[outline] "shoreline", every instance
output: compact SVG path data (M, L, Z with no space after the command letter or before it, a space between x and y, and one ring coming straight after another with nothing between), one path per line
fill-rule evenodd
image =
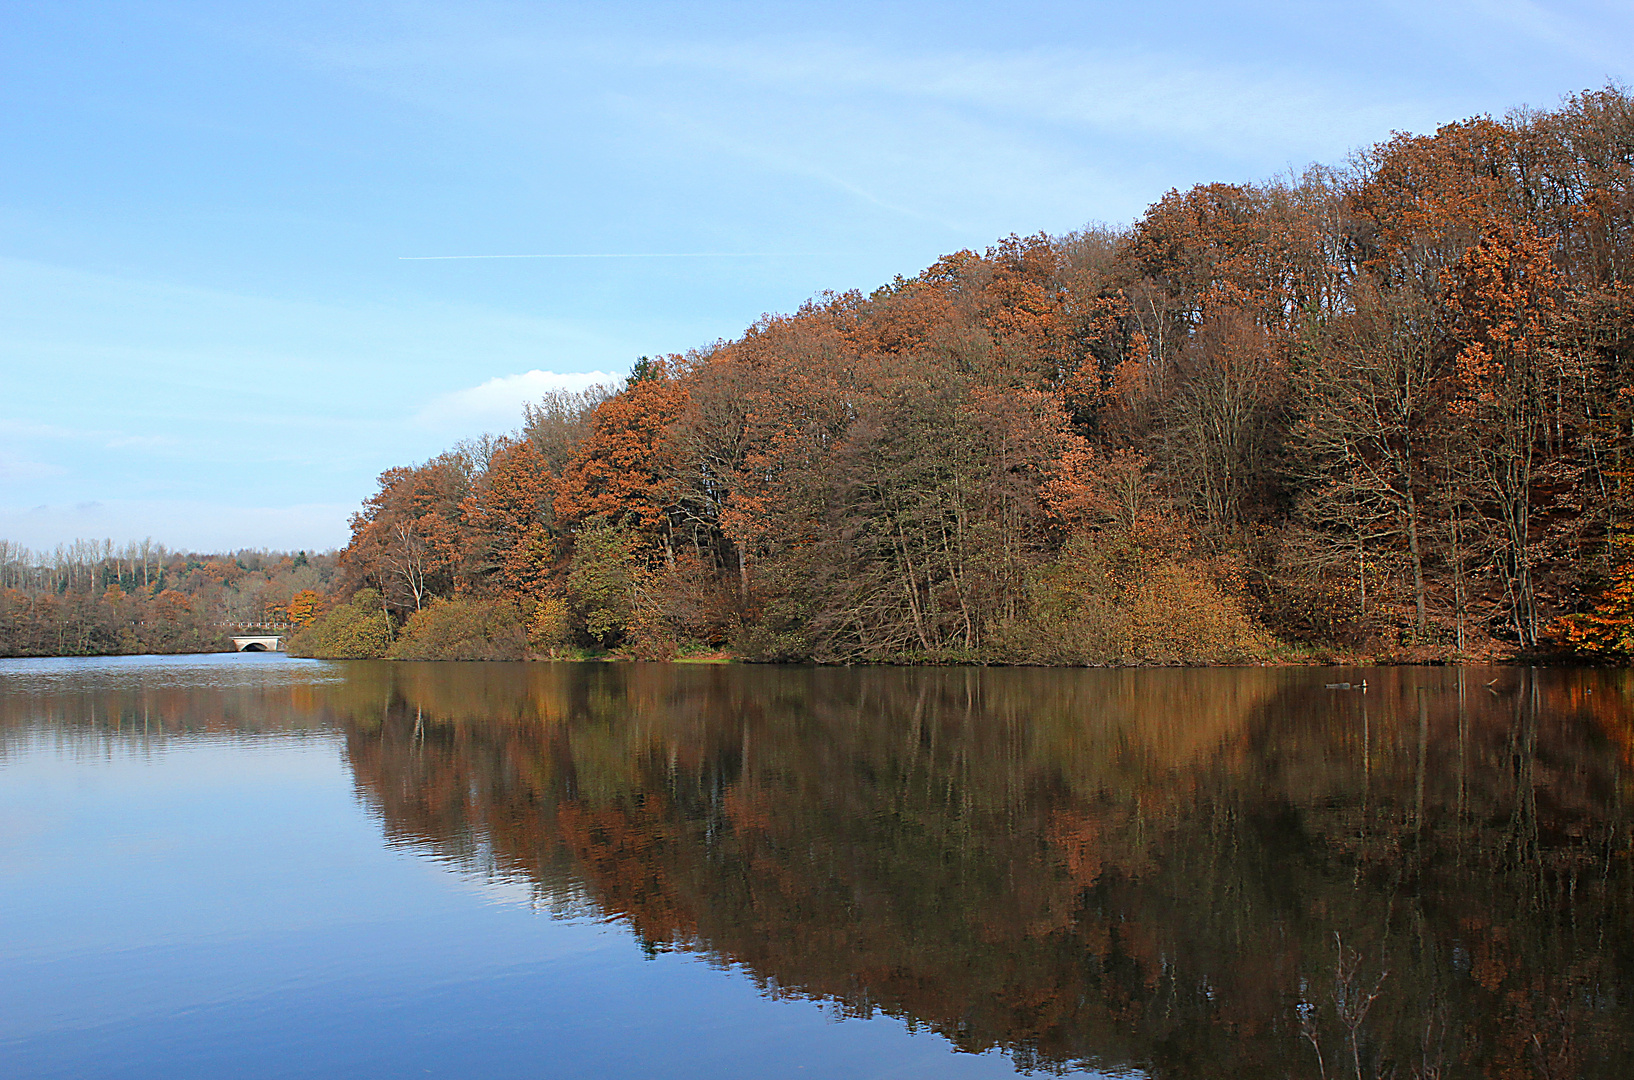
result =
M1418 659L1375 657L1330 657L1301 660L1274 660L1231 662L1081 664L1077 665L963 661L908 660L824 661L809 659L770 661L751 660L725 653L655 659L613 654L559 657L410 659L391 657L332 657L296 655L281 651L206 650L158 653L73 653L0 656L0 660L43 660L246 656L314 660L330 662L364 660L401 664L424 663L453 664L483 663L498 664L664 664L679 666L789 666L831 668L878 668L1080 670L1204 670L1294 668L1395 668L1399 667L1490 668L1544 668L1565 667L1616 669L1634 665L1610 663L1572 655L1555 654L1497 658Z

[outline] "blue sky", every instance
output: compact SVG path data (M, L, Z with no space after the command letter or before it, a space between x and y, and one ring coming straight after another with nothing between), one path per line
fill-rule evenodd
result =
M1131 221L1168 189L1205 181L1253 181L1464 116L1554 105L1569 92L1631 79L1634 5L1620 2L1064 3L265 4L0 0L0 536L42 548L75 538L152 539L178 547L329 547L345 543L347 519L385 467L422 460L461 439L516 426L522 400L578 373L625 373L636 356L702 346L825 289L870 288L960 248L985 246L1001 236ZM412 256L713 254L705 258L406 259Z

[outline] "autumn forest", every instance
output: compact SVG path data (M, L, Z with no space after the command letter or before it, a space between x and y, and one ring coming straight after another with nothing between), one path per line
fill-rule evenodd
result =
M388 470L358 514L324 606L292 646L307 655L453 658L734 656L765 661L1092 664L1497 660L1554 655L1626 659L1634 633L1634 97L1613 87L1572 96L1557 109L1464 120L1425 136L1401 135L1332 166L1257 184L1211 184L1168 193L1131 226L1003 239L983 252L960 251L871 292L824 293L791 314L764 317L735 339L639 362L624 386L539 401L517 433L467 442L424 463Z
M200 653L230 650L230 634L247 630L284 634L314 619L323 609L337 579L335 553L244 551L209 554L170 550L151 541L116 546L110 541L81 541L40 552L0 539L0 656L60 656Z

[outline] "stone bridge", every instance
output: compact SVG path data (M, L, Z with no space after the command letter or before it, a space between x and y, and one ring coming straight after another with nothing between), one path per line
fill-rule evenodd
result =
M258 635L256 636L236 636L231 639L236 651L247 652L281 651L283 646L283 636L271 635Z

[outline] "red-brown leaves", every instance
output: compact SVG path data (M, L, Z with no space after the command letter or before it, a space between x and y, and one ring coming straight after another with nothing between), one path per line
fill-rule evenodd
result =
M1552 357L1559 279L1551 261L1550 246L1530 228L1505 225L1493 229L1463 255L1452 271L1453 287L1446 302L1456 321L1458 334L1463 344L1456 361L1461 394L1456 408L1464 415L1473 415L1478 406L1496 403L1506 381L1526 376L1528 368Z
M1405 271L1409 275L1435 274L1500 218L1514 215L1508 172L1515 139L1509 130L1485 117L1444 126L1432 136L1399 135L1370 152L1368 178L1351 194L1351 208L1367 225L1368 266L1383 274Z
M474 559L490 572L500 592L515 597L534 594L545 585L556 552L547 522L551 519L556 484L542 455L530 440L505 444L494 452L483 477L461 504L461 520L468 532L467 547Z
M681 463L675 443L668 438L668 430L686 407L689 395L687 387L660 363L655 377L637 380L624 392L602 403L594 412L591 432L563 472L555 499L555 513L565 523L575 523L593 517L653 534L662 533L675 500L677 475Z
M352 541L342 554L342 563L352 588L368 585L377 586L400 611L420 610L431 596L453 592L466 541L460 519L460 505L469 489L471 463L466 455L456 451L439 456L421 466L391 468L379 477L380 489L352 519Z

